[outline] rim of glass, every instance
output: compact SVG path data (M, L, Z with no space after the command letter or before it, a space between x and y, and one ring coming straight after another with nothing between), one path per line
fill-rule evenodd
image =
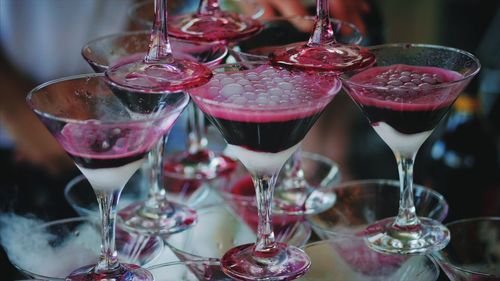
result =
M85 50L90 48L90 46L96 43L103 42L107 40L115 39L120 37L124 37L138 35L149 35L151 30L140 30L138 31L132 31L116 33L99 37L92 40L86 43L83 47L81 51L82 56L87 60L99 67L107 69L110 65L99 64L94 60L92 60L85 55ZM187 40L170 37L168 40L193 45L197 45L216 46L220 47L223 51L221 56L211 60L207 62L203 62L204 65L208 65L216 61L225 57L228 53L228 47L218 42L189 41Z
M458 53L467 57L471 59L476 65L476 69L459 79L442 83L435 85L430 85L426 90L434 89L438 89L447 87L451 85L457 84L474 76L480 71L481 65L479 59L469 52L456 48L438 45L428 44L401 43L400 43L394 43L390 44L384 44L367 47L368 50L386 49L390 48L397 49L395 48L402 49L416 48L425 49L435 49L446 50L452 52ZM388 90L388 87L385 86L369 85L362 83L354 82L350 80L350 77L347 77L345 73L339 76L343 83L344 82L349 85L365 88L373 89L378 90ZM417 87L412 87L410 89L414 89Z
M61 121L67 123L79 124L83 124L87 123L92 120L93 124L101 125L104 124L140 124L146 122L152 122L164 119L165 114L150 116L140 120L130 120L122 121L109 120L103 121L94 119L80 120L70 118L60 117L38 110L32 101L32 96L35 95L43 89L54 84L74 80L80 80L84 79L88 81L91 79L100 78L107 83L116 87L114 83L108 79L106 77L104 73L91 73L89 74L82 74L64 77L48 81L37 86L30 91L26 97L26 102L35 113L46 118L54 120ZM165 94L183 92L181 91L174 92L162 92L157 94ZM174 111L168 111L169 114Z
M445 264L455 270L467 273L481 276L486 277L500 277L500 275L493 274L482 272L477 271L460 267L453 264L444 259L441 258L441 255L432 252L431 257L432 257L439 263ZM451 226L457 224L472 222L481 221L487 221L500 222L500 217L490 216L481 216L483 217L478 217L462 219L454 221L451 222L446 224L445 226ZM442 249L440 252L443 251Z
M220 106L231 109L238 109L243 111L260 112L269 112L267 111L278 112L287 111L298 108L304 108L304 104L300 103L299 104L279 105L274 108L250 107L247 105L236 104L227 102L215 101L211 99L199 96L192 93L192 89L197 89L199 92L199 87L188 89L186 90L193 99L201 101L203 105L214 106ZM240 66L261 66L266 65L275 68L279 67L279 68L287 70L290 72L298 72L307 73L307 71L299 70L291 70L285 67L272 65L269 61L253 61L251 62L238 62L226 64L223 64L211 67L213 75L220 73L235 73L239 71L237 70L230 72L217 72L216 69L233 68ZM336 74L327 72L315 72L331 75L333 80L334 78L338 86L336 91L331 90L321 97L312 101L315 104L319 104L323 101L333 98L341 89L341 82Z
M144 25L152 25L154 21L145 20L144 18L135 16L135 11L148 4L154 0L144 0L146 1L141 1L133 4L128 8L127 15L131 20L139 24ZM265 12L265 8L258 3L257 1L253 0L231 0L229 1L238 2L246 2L252 4L256 7L257 12L249 16L253 19L257 19L261 17ZM174 16L178 16L176 15L171 15Z
M199 264L211 266L220 266L220 262L218 260L210 259L196 259L196 260L176 261L164 263L159 264L144 268L147 270L154 270L160 268L172 266L181 265L199 265Z
M75 190L74 189L73 187L84 180L87 180L85 176L83 175L78 175L72 179L65 185L64 192L65 199L67 200L71 207L76 208L77 208L82 211L83 211L89 215L91 215L91 210L88 209L80 206L80 204L76 202L75 201L72 196L69 195L71 190ZM96 215L100 212L96 211Z
M341 189L348 188L352 186L359 185L377 185L381 184L393 186L398 189L401 183L397 180L383 179L368 179L364 180L357 180L344 182L339 184L335 184L329 187L334 191ZM413 184L413 189L415 192L417 188L423 190L437 199L439 203L445 203L441 205L446 209L443 212L442 220L448 215L449 206L443 195L430 188L417 184ZM340 232L336 232L317 224L313 220L309 219L308 220L313 227L340 237L357 237L353 234L351 234ZM334 206L331 208L335 208L335 204Z
M232 193L225 187L218 187L217 190L221 192L223 197L227 198L229 196L238 200L245 203L245 205L255 203L255 195L249 196ZM332 167L339 167L338 163L331 159L327 157L317 153L313 153L305 151L302 151L303 158L309 158L311 159L316 158ZM331 186L320 188L316 190L326 190L331 189ZM241 175L240 179L246 176L250 176L249 174ZM340 169L338 169L337 173L340 178Z

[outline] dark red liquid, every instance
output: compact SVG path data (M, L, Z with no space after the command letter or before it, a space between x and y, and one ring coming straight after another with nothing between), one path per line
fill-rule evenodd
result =
M352 97L362 109L372 125L376 125L380 122L384 122L399 132L406 134L413 134L434 129L446 113L462 89L459 84L446 87L441 84L458 80L463 76L453 71L432 67L421 67L405 65L394 65L385 67L375 67L354 75L346 85Z
M320 116L321 112L316 113L302 118L276 122L267 122L263 123L251 122L242 122L219 118L207 115L207 117L220 131L228 143L234 145L241 146L254 151L276 153L287 149L295 145L303 139L309 130Z

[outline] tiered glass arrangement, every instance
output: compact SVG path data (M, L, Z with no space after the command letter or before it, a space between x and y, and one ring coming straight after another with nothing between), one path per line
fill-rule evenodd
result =
M384 252L404 254L423 254L442 249L448 243L450 236L448 229L437 221L427 218L419 218L416 214L413 199L413 165L417 151L446 113L462 90L479 71L480 67L479 61L472 54L456 49L430 45L392 44L369 48L376 58L376 65L359 73L345 73L343 77L343 86L368 119L372 127L391 149L395 155L398 165L401 193L398 216L381 221L366 229L367 240L372 248Z
M326 106L340 89L339 82L334 74L288 70L280 67L274 67L266 63L240 63L242 64L223 65L214 69L214 77L208 84L190 91L190 95L207 117L220 131L227 143L231 154L237 157L249 171L255 186L259 218L256 243L242 245L229 250L222 258L221 262L224 272L231 277L238 279L289 280L305 274L310 265L310 261L303 251L295 247L276 242L272 226L271 205L273 198L274 187L278 174L285 162L297 148L302 140Z
M76 165L90 182L98 199L102 223L101 233L102 237L100 258L97 264L77 269L67 277L67 280L84 280L89 281L106 279L148 281L152 280L152 275L147 271L134 264L124 264L119 262L115 246L115 230L116 208L122 189L134 172L142 165L148 153L159 139L168 131L189 101L189 97L183 92L142 96L144 102L138 103L135 98L137 93L120 90L110 85L108 80L101 74L94 74L65 78L48 82L37 87L28 94L27 101L32 109L74 161Z
M199 86L207 82L212 76L211 71L205 66L190 60L175 58L172 53L167 31L167 17L166 0L155 0L155 19L150 38L150 47L145 57L141 59L123 62L110 67L105 73L107 77L120 91L137 93L126 96L139 105L145 102L153 93L169 93L173 96L187 89ZM136 203L120 211L120 216L124 225L135 231L152 234L168 234L181 231L196 223L196 212L186 206L169 201L166 197L166 193L161 183L163 176L162 160L164 143L167 135L156 144L154 153L150 153L151 176L152 180L151 195L148 200Z

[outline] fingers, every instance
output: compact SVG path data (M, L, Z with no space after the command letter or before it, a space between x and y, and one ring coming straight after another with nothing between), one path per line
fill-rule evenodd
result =
M262 18L264 19L268 19L272 17L277 16L289 17L294 16L307 15L307 12L300 0L257 0L265 7L265 12Z
M366 27L362 19L362 15L370 11L370 7L366 1L362 0L334 0L330 2L332 14L333 17L342 20L352 23L357 26L363 35L366 35Z

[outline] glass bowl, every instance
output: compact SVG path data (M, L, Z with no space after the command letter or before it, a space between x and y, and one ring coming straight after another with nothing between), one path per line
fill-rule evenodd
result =
M324 156L318 154L302 151L301 166L304 172L304 177L306 181L311 189L306 192L301 189L288 189L278 188L284 176L283 169L279 176L274 193L273 211L275 215L284 219L288 216L300 216L323 211L323 206L329 207L333 205L336 199L336 194L330 190L331 185L339 182L341 177L338 164ZM215 190L218 192L228 205L232 207L235 212L241 214L254 224L257 225L257 209L254 186L249 173L245 168L241 166L233 172L220 179L215 186Z
M454 221L446 225L450 231L451 237L450 243L442 250L433 254L433 256L451 281L465 281L472 280L477 281L496 280L500 280L500 217L481 217Z
M236 61L258 61L267 60L269 54L278 48L282 48L285 45L308 41L314 25L315 16L295 16L293 17L280 17L263 21L263 30L256 35L240 42L230 50ZM336 39L339 43L348 44L359 44L363 38L358 28L354 25L347 22L335 19L331 19L333 29L336 35Z
M231 12L242 14L252 17L254 19L261 17L264 13L264 9L256 0L220 0L219 2L221 10ZM146 0L132 5L129 10L128 14L132 21L142 28L147 29L151 28L152 26L154 14L154 1L150 0ZM167 7L169 15L177 15L191 13L196 13L200 0L184 0L182 1L169 1Z
M46 280L63 280L70 273L77 268L95 263L99 255L99 247L101 238L100 231L100 224L93 218L78 217L43 223L37 220L16 216L8 219L9 224L5 218L0 221L6 225L2 228L2 243L11 262L16 268L28 277ZM159 237L149 237L126 232L117 227L116 232L116 247L120 261L144 266L151 262L163 252L164 244Z
M65 198L75 211L81 216L87 216L98 217L99 213L96 196L90 184L84 176L82 175L76 177L67 184L64 190ZM167 194L172 201L186 203L191 207L195 207L205 199L210 191L208 187L203 184L198 182L194 183L189 181L183 181L169 178L164 180L165 186L168 186ZM118 206L118 210L128 206L132 203L146 199L148 194L148 189L145 182L140 176L140 172L135 174L132 178L126 185L122 192Z
M219 259L230 249L239 245L256 242L256 222L247 220L243 214L236 212L232 212L229 207L222 204L217 204L202 209L198 209L198 223L194 226L187 230L170 236L165 239L166 244L180 260ZM286 217L273 215L273 224L276 240L299 247L304 246L310 237L311 229L309 225L303 217Z
M307 273L297 280L326 281L334 280L351 281L398 281L402 280L423 281L435 281L439 275L439 268L429 257L422 255L391 255L379 253L370 249L362 238L354 237L339 236L329 240L325 240L309 244L304 247L305 251L311 259L311 267Z
M368 226L379 220L393 216L398 213L399 199L399 192L400 186L399 181L376 179L372 180L353 181L331 186L330 191L336 193L336 202L334 206L324 212L308 217L315 233L323 239L328 239L337 235L362 235L366 228ZM448 212L448 205L443 196L431 189L418 185L414 185L414 199L417 215L423 217L428 217L440 221L444 220Z

